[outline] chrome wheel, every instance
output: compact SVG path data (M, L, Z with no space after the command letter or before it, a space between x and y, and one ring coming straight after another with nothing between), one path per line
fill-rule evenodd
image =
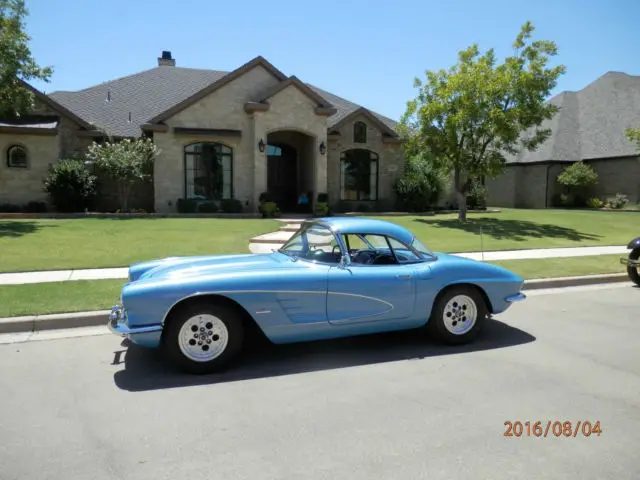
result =
M473 299L466 295L457 295L448 300L444 308L443 315L443 322L447 331L455 335L463 335L470 331L474 326L477 320L478 314L478 310Z
M186 320L180 329L178 336L178 343L181 351L188 359L198 362L207 362L215 359L221 355L227 347L229 339L229 333L225 323L221 321L218 317L208 314L199 314Z

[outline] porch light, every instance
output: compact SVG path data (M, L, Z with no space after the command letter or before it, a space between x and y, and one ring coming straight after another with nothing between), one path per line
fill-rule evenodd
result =
M261 140L260 138L259 144L258 142L258 147L261 153L265 151L265 145L262 138Z
M324 141L320 143L319 150L322 156L323 155L326 153L326 146L324 142Z

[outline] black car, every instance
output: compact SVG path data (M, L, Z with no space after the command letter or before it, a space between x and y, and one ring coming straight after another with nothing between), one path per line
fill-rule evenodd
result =
M637 285L640 286L640 236L628 243L627 248L631 250L628 256L620 259L621 263L627 266L627 272L630 279L633 282Z

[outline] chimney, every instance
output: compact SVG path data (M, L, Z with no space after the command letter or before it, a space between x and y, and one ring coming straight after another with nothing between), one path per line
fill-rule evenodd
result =
M175 66L175 59L173 59L170 51L162 51L162 56L158 58L158 65L161 66Z

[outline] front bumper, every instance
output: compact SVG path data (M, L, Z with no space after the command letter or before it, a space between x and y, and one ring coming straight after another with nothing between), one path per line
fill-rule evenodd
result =
M126 322L126 313L120 305L114 305L111 310L109 317L107 326L112 333L123 336L128 336L133 334L157 332L162 330L162 325L155 325L130 328Z
M620 263L629 267L640 267L640 260L633 260L627 257L624 257L620 258Z

